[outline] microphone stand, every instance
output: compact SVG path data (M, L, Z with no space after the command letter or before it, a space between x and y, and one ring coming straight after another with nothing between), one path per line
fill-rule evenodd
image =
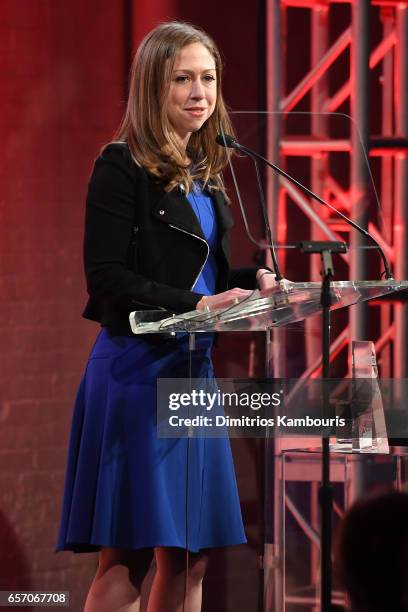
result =
M323 418L330 418L331 411L328 384L328 380L330 376L330 314L331 298L330 283L335 274L331 254L347 252L346 243L335 242L304 241L301 245L301 251L309 253L320 253L322 264L322 284L321 295L322 317L322 349L323 383L322 395L323 407ZM319 491L319 502L321 509L321 608L322 612L331 612L332 567L331 560L332 527L331 520L333 500L333 491L330 480L330 430L327 430L327 435L322 434L322 479ZM257 167L255 160L260 159L276 172L294 184L304 193L333 211L355 229L368 238L377 246L384 264L386 279L393 279L388 261L381 246L371 234L283 170L258 153L242 145L229 135L219 134L216 139L217 143L227 148L232 148L241 151L252 159ZM264 216L267 216L265 207Z
M322 360L323 370L322 393L322 412L323 419L331 419L331 412L328 382L330 375L330 314L331 298L330 283L334 276L334 268L332 258L332 253L343 253L347 251L345 243L337 242L303 241L300 246L303 253L320 253L322 264L322 284L321 295L322 317ZM322 433L322 470L321 485L319 489L319 502L321 510L321 612L331 612L332 568L331 558L332 528L331 520L333 503L333 490L330 479L330 430L326 430L328 434Z

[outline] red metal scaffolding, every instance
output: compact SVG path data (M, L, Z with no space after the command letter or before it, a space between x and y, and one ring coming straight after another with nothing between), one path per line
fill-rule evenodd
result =
M407 2L378 1L358 0L351 4L350 23L335 41L329 41L330 11L337 2L314 2L306 0L270 0L267 4L267 110L275 114L268 124L268 156L285 167L285 159L295 156L309 157L312 190L328 196L329 201L372 232L380 242L391 261L396 278L408 278L407 230L407 175L408 130L407 95L408 86L407 49ZM384 352L388 358L381 358L382 376L404 377L408 372L408 354L407 304L384 303L380 305L379 332L376 342L377 353ZM286 48L293 43L287 13L289 8L310 9L310 20L304 20L310 27L310 69L289 92L285 92L284 83ZM352 248L348 257L350 279L368 279L367 257L361 247L361 236L330 213L324 215L319 227L311 225L312 237L344 238ZM295 189L277 178L272 178L268 185L270 215L280 244L287 241L286 209L288 197L303 210L306 219L317 209ZM366 202L368 192L372 189L364 150L371 156L381 156L381 166L379 195L382 209L382 228L370 219L370 209ZM288 137L283 131L283 116L295 110L308 93L310 104L310 134ZM369 134L370 98L370 74L381 63L382 69L381 134ZM328 136L328 114L337 112L349 100L350 115L358 130L352 130L350 136L335 139ZM328 158L332 151L341 151L350 155L348 188L341 187L330 173ZM369 337L367 306L352 309L347 337L357 339ZM349 76L333 94L329 93L328 83L331 69L338 58L346 52L349 57ZM319 355L320 345L316 335L308 334L307 339L307 367L312 367ZM370 20L379 18L382 35L381 41L370 50ZM319 279L319 272L313 264L310 270L310 279ZM334 339L332 355L334 360L339 353L338 340Z
M301 156L309 166L311 188L366 228L378 239L391 262L395 279L408 279L408 2L380 0L328 1L296 0L267 0L266 27L267 110L271 113L267 133L267 157L285 168L292 157ZM382 377L408 377L408 304L403 301L395 301L366 304L350 309L345 327L335 329L331 346L331 360L333 364L347 349L351 339L374 339ZM374 275L359 234L330 212L322 213L295 188L278 177L269 175L267 184L269 215L279 244L288 242L288 202L297 206L304 216L306 226L314 219L310 224L310 239L345 240L351 247L346 260L350 279L360 280L380 277L380 261ZM286 91L285 78L288 68L288 47L297 43L292 37L291 24L296 17L296 9L303 10L302 17L310 37L310 67L296 84ZM265 557L276 570L273 596L267 584L265 610L270 610L272 598L275 610L285 610L284 561L275 541L274 549L266 551ZM303 377L320 375L321 344L316 322L307 322L305 335L306 367ZM288 136L285 129L287 115L305 107L311 114L308 134ZM347 112L358 129L351 129L349 134L334 138L330 134L328 113ZM379 133L370 134L370 110L373 106L370 94L373 76L380 70L381 91L375 105L379 108ZM336 151L348 155L348 182L342 186L331 173L330 154ZM372 185L367 159L378 157L376 177L377 190L381 204L381 215L374 214L369 202ZM275 376L291 375L277 348L285 343L285 332L278 329L275 333L275 356L273 368ZM347 5L343 14L348 22L342 33L333 40L333 12L340 4ZM348 74L343 82L335 82L338 72L333 76L334 67L339 58L348 65ZM311 548L311 580L316 579L318 556L316 547ZM320 272L316 261L310 262L310 280L319 280ZM311 504L311 530L316 529L317 511L315 497ZM285 503L276 493L275 504ZM286 252L280 251L283 262ZM373 23L377 34L373 38ZM373 338L373 329L377 331L377 337ZM312 487L316 494L316 482Z

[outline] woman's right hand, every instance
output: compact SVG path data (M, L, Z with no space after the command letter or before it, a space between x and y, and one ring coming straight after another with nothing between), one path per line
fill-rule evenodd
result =
M239 288L234 288L224 292L208 296L203 296L197 304L196 306L196 310L210 310L226 308L247 298L253 293L253 291Z

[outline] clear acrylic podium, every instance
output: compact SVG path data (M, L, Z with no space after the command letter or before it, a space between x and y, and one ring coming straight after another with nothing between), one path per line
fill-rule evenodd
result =
M280 327L303 320L321 310L320 297L322 284L315 282L297 283L284 280L280 285L269 291L267 297L261 297L256 290L251 297L222 310L200 311L193 311L181 314L171 314L163 310L148 310L132 312L129 317L132 332L136 334L189 332L190 333L237 331L267 331L274 327ZM349 306L408 288L408 281L398 281L391 279L380 281L336 281L331 283L332 310Z
M164 334L189 333L194 347L194 335L207 332L248 331L264 331L268 334L273 328L286 326L304 320L320 311L321 285L316 282L296 283L285 280L262 297L257 290L248 298L221 310L193 312L178 314L160 310L135 311L130 314L130 324L134 334ZM278 493L271 494L266 491L265 513L271 504L277 504L280 509L270 510L276 528L273 545L265 538L262 565L264 596L264 612L285 611L285 602L289 603L286 593L285 578L285 539L281 537L285 528L285 504L290 497L290 491L285 489L285 479L277 485ZM375 414L378 432L367 421L367 415L353 427L352 440L337 440L331 450L340 452L332 455L334 481L341 482L343 472L349 475L352 468L358 470L364 459L356 460L353 454L381 452L384 447L383 414L378 409L370 412L370 418ZM408 288L408 281L385 280L381 281L340 281L331 283L332 309L339 309ZM317 439L315 449L308 449L303 452L285 449L281 455L275 448L280 446L275 440L271 455L275 457L274 465L265 463L265 479L271 478L270 469L274 472L273 480L276 488L278 473L289 473L295 459L303 462L308 473L317 472L321 457ZM356 361L355 376L371 378L373 374L372 365L369 358L366 364L359 356ZM266 440L266 455L271 449L270 440ZM302 448L302 442L297 440L294 449ZM316 596L309 595L309 601L317 601ZM344 453L350 453L350 459L344 458ZM309 438L306 445L313 445L313 441ZM303 599L299 594L298 604ZM358 356L359 347L354 349Z

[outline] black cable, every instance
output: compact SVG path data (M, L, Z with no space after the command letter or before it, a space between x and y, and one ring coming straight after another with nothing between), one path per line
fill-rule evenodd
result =
M277 174L282 176L290 182L298 187L301 192L309 196L335 213L360 233L371 240L376 246L384 263L386 278L393 280L390 266L383 249L377 240L366 230L341 212L332 205L323 199L300 182L292 176L260 154L237 142L232 136L223 133L216 136L216 142L222 146L228 148L232 148L240 151L250 157L256 157L273 169Z
M259 168L256 158L252 155L248 155L253 162L255 167L256 175L262 210L265 228L266 229L268 244L270 251L274 269L276 274L276 279L278 282L283 279L280 269L275 249L274 241L272 235L271 229L269 221L267 208L266 201L263 189L262 184Z

